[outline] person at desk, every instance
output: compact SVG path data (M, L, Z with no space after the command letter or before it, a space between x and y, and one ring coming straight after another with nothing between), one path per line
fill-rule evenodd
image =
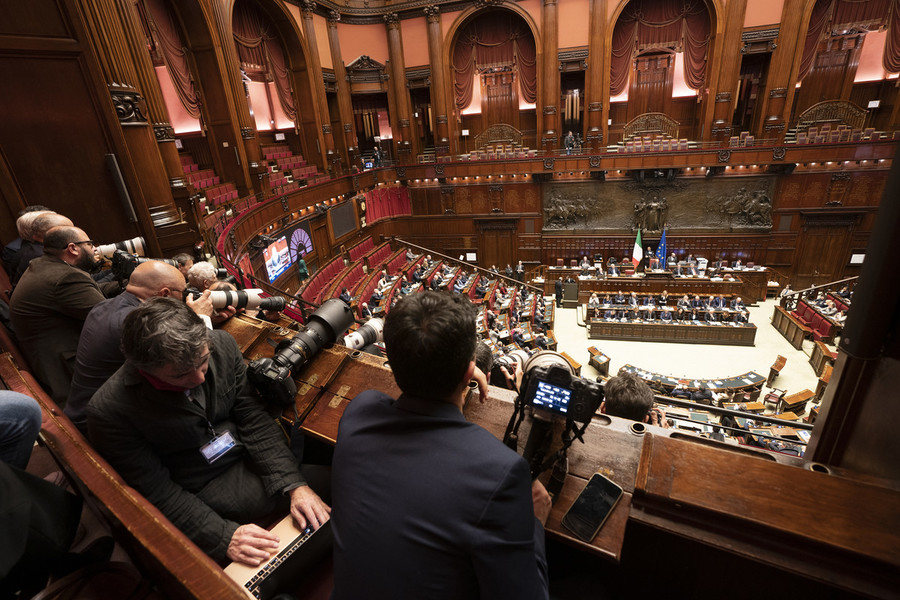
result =
M704 322L710 324L719 322L716 312L712 310L705 311Z
M367 302L362 302L360 308L360 317L363 319L367 319L372 317L372 313L369 307Z
M829 298L826 301L825 306L820 309L821 313L826 316L831 316L837 313L837 308L835 302Z
M592 293L589 299L587 304L589 309L595 309L600 307L600 301L596 293Z
M671 311L668 309L664 309L660 314L659 320L664 323L673 323L673 317Z
M712 302L712 308L719 310L723 309L727 307L727 303L722 295L718 295Z
M693 299L691 300L690 307L693 309L699 309L703 308L703 304L699 296L700 295L695 295Z
M556 305L558 307L562 307L562 293L563 289L562 282L563 284L562 277L559 277L555 283L554 281L554 286Z
M421 264L413 271L413 283L420 283L424 274Z
M837 297L838 296L844 299L850 299L852 296L852 292L849 287L849 286L845 284L841 288L837 293ZM789 288L789 284L785 287Z
M345 302L345 303L350 304L352 299L347 288L346 287L342 287L341 293L339 294L339 298Z
M469 383L476 374L473 358L477 341L471 305L449 295L424 293L404 298L386 318L384 338L388 359L401 394L397 400L373 389L360 393L344 411L339 427L333 462L334 599L380 598L409 599L503 598L546 599L548 594L543 525L551 507L550 497L539 482L532 483L527 462L484 429L465 420L463 409ZM481 398L486 400L487 383L479 376Z
M639 300L635 292L632 291L628 299L627 303L629 307L634 308L638 307L640 304Z
M835 314L832 318L836 323L843 326L847 318L846 311L842 310Z
M713 295L709 295L706 299L704 303L704 308L708 310L716 310L715 301L715 299Z
M653 295L649 294L642 297L641 300L641 306L656 306L656 299Z
M691 393L691 401L705 405L713 405L713 395L705 383L701 383L698 389Z
M748 313L745 311L741 311L734 314L733 322L739 324L743 325L748 323Z
M254 567L269 559L278 542L275 535L252 523L288 506L299 528L317 528L329 519L330 508L307 484L307 477L316 475L308 467L302 472L280 429L266 411L248 380L238 343L226 332L207 329L205 322L180 300L160 297L149 299L129 314L123 325L121 348L127 362L91 397L87 420L91 443L122 477L213 559L237 561Z
M614 258L610 257L610 262L608 263L608 267L607 272L609 277L616 277L620 276L620 271L617 263L616 263Z
M614 303L618 305L622 305L626 303L626 297L621 289L620 289L614 297Z
M429 284L429 288L434 291L439 290L441 285L442 278L439 274L432 277Z
M512 268L510 264L507 264L504 273L507 278L513 278L514 273Z
M573 278L571 274L570 274L566 276L565 283L575 283L575 279Z
M609 305L613 304L612 298L609 294L605 294L601 300L602 305Z
M616 319L617 315L617 311L613 309L607 309L604 314L604 318L608 320L612 320Z
M667 266L670 270L674 270L678 263L677 258L674 252L673 252L668 256L667 261Z
M689 321L690 311L679 307L676 311L673 317L674 321L679 322Z
M690 317L690 321L696 324L700 322L700 316L699 309L697 308L692 308L691 310Z
M589 269L592 265L589 260L587 256L585 255L582 259L579 265L579 267L583 270Z
M696 277L699 273L697 267L697 261L690 254L687 260L686 273L690 276Z
M660 295L657 300L657 304L660 306L669 306L669 295L667 291L668 290L664 290Z
M370 297L369 301L369 305L375 307L379 306L384 297L382 293L377 289L375 289Z
M666 428L670 427L663 408L652 406L654 399L653 392L647 383L631 372L623 372L607 380L605 388L604 399L601 403L600 408L601 413L645 423Z
M744 311L746 309L743 302L741 297L736 297L731 304L731 308L734 310Z
M682 310L689 311L691 307L691 303L687 295L683 295L676 303L677 308Z
M737 270L743 268L743 264L741 260L739 259L738 259L733 262L733 269Z
M784 288L783 288L779 294L779 298L782 298L791 294L794 293L790 283L787 283Z

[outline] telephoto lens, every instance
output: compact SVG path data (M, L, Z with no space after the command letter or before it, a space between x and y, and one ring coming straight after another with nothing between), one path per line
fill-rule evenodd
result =
M282 311L285 307L285 299L280 296L272 296L266 297L262 296L264 290L258 289L248 289L244 290L222 290L210 292L209 298L214 308L219 309L229 306L239 309L254 309Z
M372 318L354 332L353 332L344 337L344 345L349 348L359 350L371 344L383 341L383 320L379 318Z
M97 247L99 253L108 258L112 258L114 253L118 250L131 254L139 256L144 256L145 240L141 237L136 237L131 239L113 243L101 245Z

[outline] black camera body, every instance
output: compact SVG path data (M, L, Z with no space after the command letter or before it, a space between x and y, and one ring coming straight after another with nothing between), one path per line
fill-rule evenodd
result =
M149 261L159 261L177 267L177 263L174 260L162 258L147 258L132 254L120 249L116 249L110 256L111 264L111 270L115 276L120 282L129 279L132 273L139 264Z
M603 388L599 383L586 380L573 374L566 368L556 364L540 365L530 370L527 382L523 382L522 401L534 408L560 415L575 422L589 423L602 402L604 394Z

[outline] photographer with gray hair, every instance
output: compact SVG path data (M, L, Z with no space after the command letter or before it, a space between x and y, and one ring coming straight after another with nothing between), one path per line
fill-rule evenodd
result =
M217 279L217 272L215 267L211 263L204 261L194 263L188 270L186 274L188 286L202 292L209 288Z
M124 322L121 347L127 361L94 395L88 408L88 429L92 443L130 485L138 490L204 551L220 562L227 559L255 566L268 559L277 547L277 537L252 522L289 506L299 528L317 528L329 518L330 508L309 486L275 421L267 414L248 378L237 342L226 332L211 330L184 303L170 298L151 298L130 313Z

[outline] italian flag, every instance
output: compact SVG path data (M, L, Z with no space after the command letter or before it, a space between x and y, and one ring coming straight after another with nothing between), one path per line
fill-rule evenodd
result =
M633 250L632 261L635 267L639 264L643 257L643 253L641 235L641 231L639 230L636 237Z

